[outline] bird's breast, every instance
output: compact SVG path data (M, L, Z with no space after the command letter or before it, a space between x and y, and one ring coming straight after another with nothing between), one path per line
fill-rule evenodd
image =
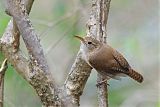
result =
M101 47L101 48L93 52L88 55L88 59L91 66L97 70L102 70L100 71L105 70L109 67L110 67L110 64L112 64L113 58L111 57L113 57L110 51L108 51L106 47Z

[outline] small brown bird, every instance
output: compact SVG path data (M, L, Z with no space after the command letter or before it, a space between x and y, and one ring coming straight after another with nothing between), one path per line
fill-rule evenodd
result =
M91 67L96 69L99 73L107 78L109 77L110 78L119 79L120 76L124 76L127 75L133 79L140 83L144 80L143 79L142 75L137 72L131 68L131 67L128 63L126 59L117 51L108 45L100 42L94 38L92 37L85 37L83 38L78 36L74 36L77 38L81 41L82 45L81 46L82 57Z

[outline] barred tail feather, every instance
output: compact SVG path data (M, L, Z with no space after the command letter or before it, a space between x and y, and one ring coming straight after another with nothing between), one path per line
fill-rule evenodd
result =
M133 79L140 83L144 82L143 81L143 76L137 72L132 69L130 69L128 75L129 76Z

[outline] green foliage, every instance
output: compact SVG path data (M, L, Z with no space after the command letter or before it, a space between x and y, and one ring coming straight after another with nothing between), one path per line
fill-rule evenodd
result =
M53 7L53 13L55 17L59 18L64 15L67 10L66 3L65 4L66 1L61 0L57 0Z
M126 100L125 99L129 96L127 95L131 95L131 92L134 88L135 90L135 87L130 85L127 85L120 88L114 89L113 89L109 91L109 101L110 107L119 107L119 104L120 106L122 102Z
M36 93L30 85L18 74L17 73L9 64L9 67L6 72L5 79L4 96L4 107L40 107L41 105L41 104L38 97L37 97Z
M124 45L124 47L126 51L126 52L131 53L135 55L137 54L138 55L137 53L140 51L139 47L140 45L138 44L140 44L138 40L139 39L133 36L132 35L132 39L129 35L128 38L126 37Z
M160 107L160 101L158 101L157 107ZM160 100L160 99L159 98L159 100Z
M114 5L111 6L115 8L120 8L121 6L125 7L122 9L124 9L129 6L131 5L128 5L132 3L132 1L127 0L123 0L123 2L120 0L118 0L114 1L114 0L110 3Z

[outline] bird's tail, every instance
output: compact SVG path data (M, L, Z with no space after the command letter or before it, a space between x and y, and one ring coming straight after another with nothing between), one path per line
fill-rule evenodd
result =
M143 81L143 76L137 72L132 69L130 69L128 75L129 76L133 79L140 83L144 82Z

